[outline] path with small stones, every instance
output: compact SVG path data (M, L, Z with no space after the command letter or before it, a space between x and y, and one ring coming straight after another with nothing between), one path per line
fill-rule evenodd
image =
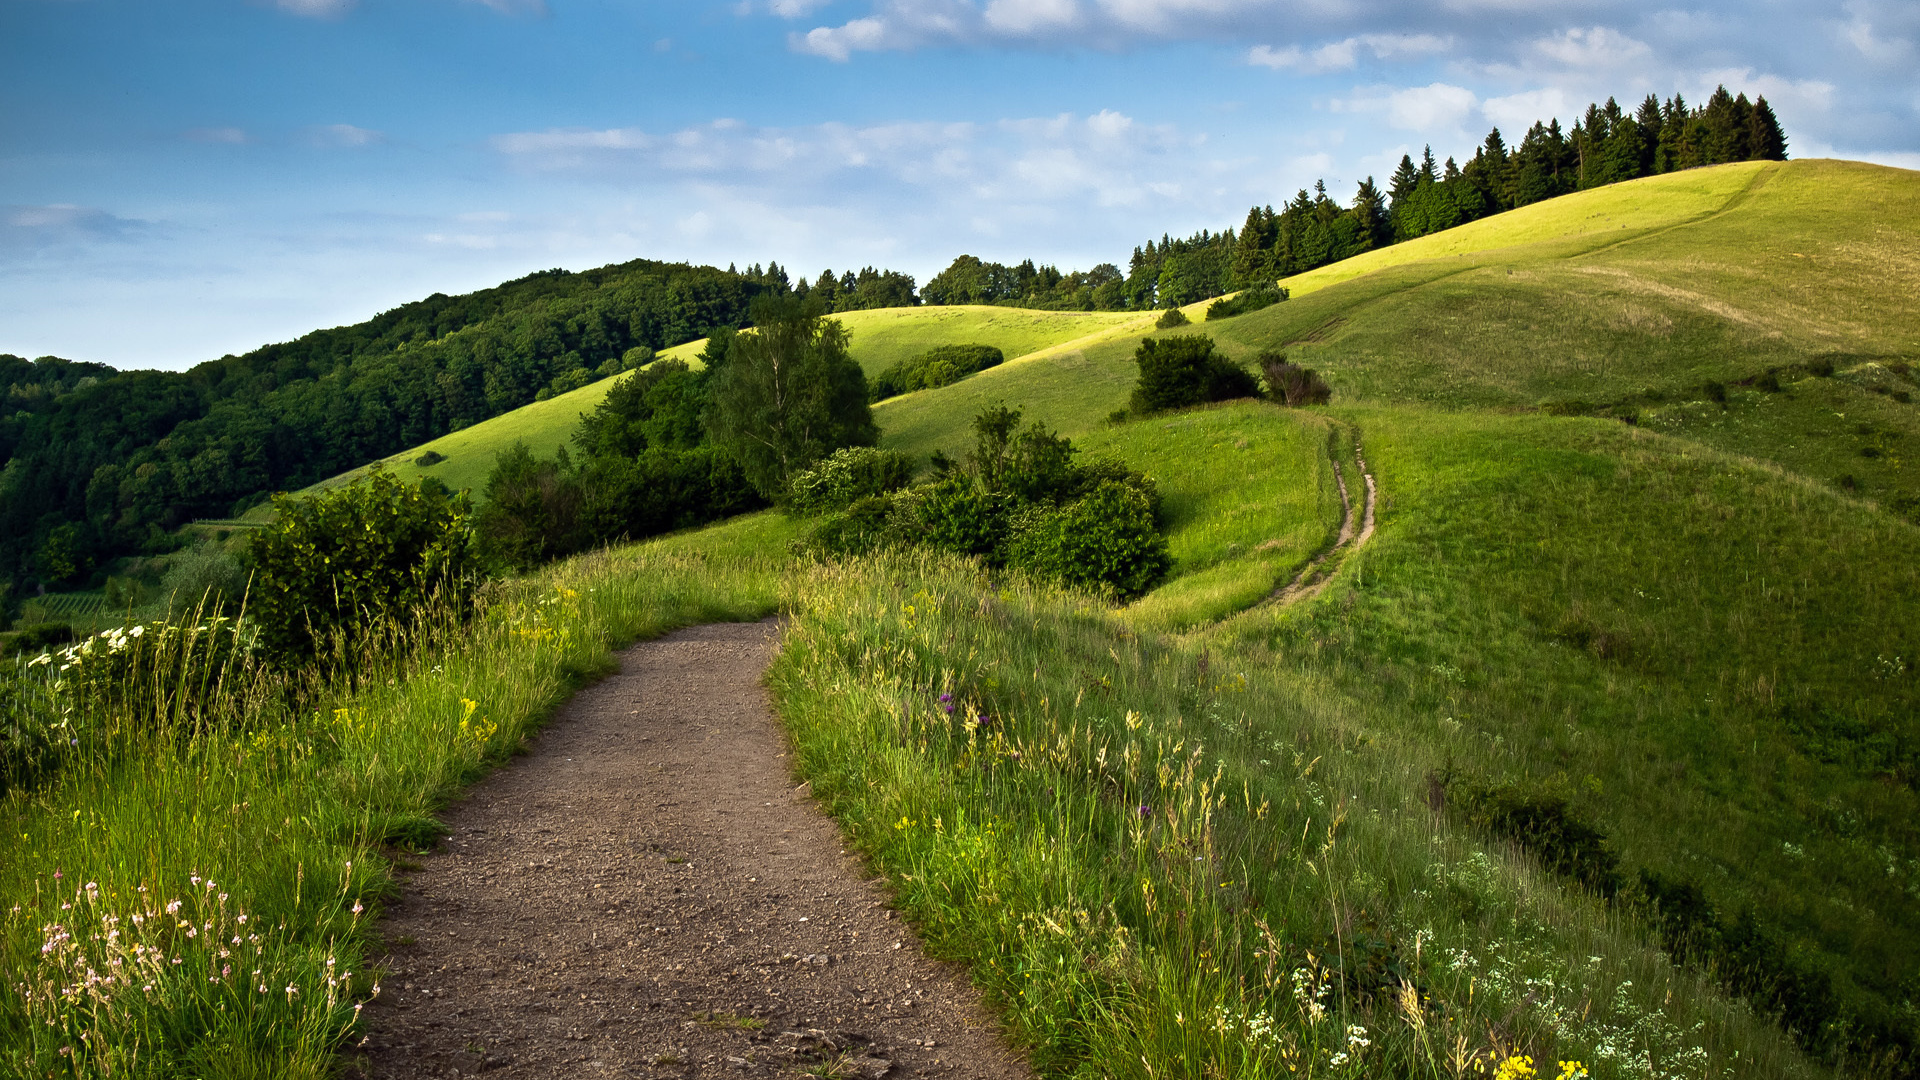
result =
M778 1076L1022 1078L1032 1074L1002 1040L961 970L931 961L790 771L790 748L760 682L777 644L778 625L769 622L695 627L626 651L619 673L578 694L522 757L483 781L443 817L452 834L438 852L421 857L381 924L392 949L381 993L368 1009L371 1033L355 1053L354 1069L361 1077L771 1077Z

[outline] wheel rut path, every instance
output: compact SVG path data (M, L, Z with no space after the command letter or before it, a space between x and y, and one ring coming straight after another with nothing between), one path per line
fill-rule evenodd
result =
M804 1074L857 1078L928 1076L1026 1078L1032 1073L1006 1045L962 971L931 960L792 773L789 743L773 716L761 679L776 648L779 626L769 622L692 627L624 652L619 673L579 693L534 742L530 753L479 783L443 819L452 832L439 851L421 857L381 924L391 948L381 993L368 1008L369 1031L350 1070L364 1077L789 1077Z
M1377 483L1367 466L1356 435L1353 459L1364 485L1362 509L1358 523L1355 518L1355 508L1337 452L1331 457L1331 464L1343 507L1341 526L1334 542L1313 558L1286 584L1274 590L1266 602L1279 606L1289 606L1318 596L1331 581L1331 575L1324 572L1329 562L1337 555L1364 546L1373 535L1376 525Z

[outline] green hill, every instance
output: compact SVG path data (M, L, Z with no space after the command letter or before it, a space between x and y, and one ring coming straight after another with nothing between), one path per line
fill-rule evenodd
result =
M832 316L848 329L850 351L870 376L897 362L942 344L975 343L996 346L1009 358L1042 353L1150 323L1152 316L1139 313L1058 312L982 306L954 306L851 311ZM615 381L603 380L482 422L380 460L382 465L408 481L431 475L454 489L481 491L498 453L519 439L544 458L569 442L581 416L599 404ZM659 356L698 363L697 356L704 347L705 338L662 351ZM332 488L361 474L357 468L307 488L301 494ZM432 451L445 459L427 467L415 460ZM263 507L249 516L263 521L269 509Z
M977 410L1001 402L1153 475L1165 492L1175 576L1128 610L1032 608L1030 624L998 617L1005 594L943 578L969 616L923 644L936 671L979 671L983 686L1034 673L1032 705L1133 692L1235 769L1298 770L1295 809L1364 818L1343 932L1378 934L1379 964L1400 963L1432 910L1472 928L1433 981L1522 980L1569 1011L1535 1022L1570 1045L1661 1044L1669 1064L1595 1063L1596 1075L1813 1075L1864 1051L1886 1075L1912 1075L1920 947L1920 531L1911 520L1920 492L1907 465L1920 424L1912 365L1920 355L1920 174L1836 161L1697 169L1567 196L1299 276L1285 304L1164 333L1206 333L1241 361L1273 349L1321 372L1335 390L1331 407L1294 411L1248 402L1118 424L1145 319L934 307L843 315L868 370L941 342L999 343L1009 362L952 385L877 405L884 446L960 451ZM1274 591L1331 542L1341 517L1330 468L1359 449L1380 484L1378 534L1334 559L1327 587L1295 604L1274 603ZM1598 896L1552 873L1560 833L1472 809L1534 792L1561 808L1618 867ZM1468 837L1485 848L1539 921L1520 938L1518 909L1478 904L1412 852ZM833 617L866 634L922 598L919 570L855 568ZM647 551L783 553L797 526L769 513L661 541ZM464 432L468 460L520 436L558 442L588 400L561 398ZM1259 711L1220 702L1221 670L1259 685ZM1062 659L1005 626L1077 640L1088 655ZM1757 1019L1791 1032L1805 1056L1752 1027ZM1594 1035L1584 1012L1639 1019ZM850 795L836 808L854 821L867 804Z

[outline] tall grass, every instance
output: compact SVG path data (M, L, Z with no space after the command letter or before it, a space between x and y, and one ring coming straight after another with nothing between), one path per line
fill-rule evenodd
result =
M431 842L438 828L431 815L471 781L512 754L574 688L610 668L612 647L689 623L760 617L774 608L779 572L763 561L632 551L577 558L529 581L500 584L473 621L367 647L351 684L259 670L244 651L220 662L230 693L203 688L170 699L194 708L129 710L126 705L190 665L163 651L98 683L104 697L76 698L69 683L54 690L70 724L115 735L72 746L63 771L34 790L17 791L0 803L0 1048L0 1074L24 1076L320 1076L332 1073L335 1052L354 1034L358 1005L377 989L368 962L377 907L392 892L390 850Z
M1387 1076L1787 1076L1811 1071L1773 1029L1669 964L1605 907L1540 880L1524 860L1452 832L1424 801L1425 777L1437 763L1422 733L1396 734L1392 718L1356 709L1329 686L1223 651L1146 640L1082 597L982 578L971 566L915 556L813 570L796 587L793 618L770 680L813 788L879 869L936 953L965 961L1045 1075L1134 1077Z

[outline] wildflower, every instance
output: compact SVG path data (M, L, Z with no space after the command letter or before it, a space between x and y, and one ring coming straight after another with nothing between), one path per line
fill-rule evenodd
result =
M351 909L351 912L356 915L362 913L364 909L362 904L356 900Z
M136 639L144 635L145 629L143 625L135 624L128 632L130 636Z

